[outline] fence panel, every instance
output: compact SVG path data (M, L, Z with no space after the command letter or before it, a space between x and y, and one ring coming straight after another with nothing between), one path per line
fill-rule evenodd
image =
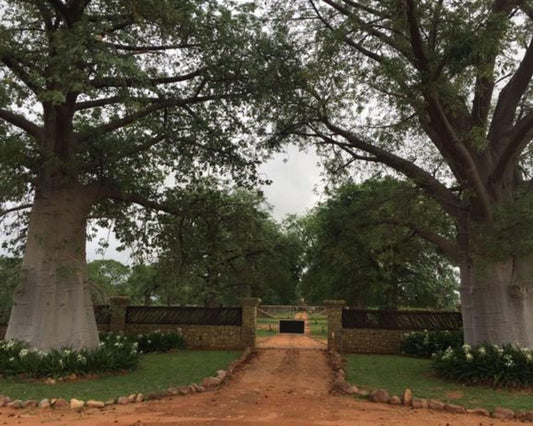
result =
M242 325L242 308L213 308L191 307L142 306L128 306L126 313L126 324L171 324L194 325L231 325L238 326Z
M342 312L342 328L349 328L385 329L400 330L454 330L462 328L462 317L460 312L449 312L443 311L439 312L429 311L395 311L373 310L356 310L345 308Z

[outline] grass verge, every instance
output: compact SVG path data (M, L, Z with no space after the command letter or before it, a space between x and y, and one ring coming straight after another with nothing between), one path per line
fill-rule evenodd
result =
M346 378L349 383L365 388L372 389L382 388L388 390L392 394L401 395L406 387L410 388L416 397L439 400L445 402L462 405L468 408L482 407L491 410L499 406L515 410L530 410L533 405L533 391L513 391L476 386L469 386L448 382L433 376L430 360L397 356L351 354L346 356Z
M240 352L230 351L185 351L174 353L151 353L142 356L138 368L133 372L121 375L108 376L92 380L81 380L73 382L59 382L53 385L41 383L31 383L14 378L0 378L0 393L15 399L27 400L32 399L40 400L46 398L54 398L61 397L67 399L71 398L105 400L116 397L140 392L146 394L161 391L173 386L187 385L194 382L198 383L203 377L211 376L215 374L217 370L224 369L234 360L240 356Z

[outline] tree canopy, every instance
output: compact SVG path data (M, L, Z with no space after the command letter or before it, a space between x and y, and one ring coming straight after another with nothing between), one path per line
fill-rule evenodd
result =
M292 66L296 58L274 31L264 32L253 3L207 0L102 1L98 0L17 0L2 3L0 10L0 146L0 216L30 210L29 218L13 221L26 226L22 282L17 290L6 337L28 340L32 345L43 348L63 346L94 347L98 342L90 301L85 258L86 223L90 217L106 226L137 214L136 206L177 215L182 211L167 199L168 188L185 184L207 174L221 175L242 185L253 182L262 147L254 127L260 125L260 105L272 84L282 86L291 82L276 80L277 70Z
M503 343L514 341L533 347L533 331L531 327L533 267L530 257L531 235L531 164L530 150L533 133L532 84L533 67L532 8L530 2L518 0L476 0L467 2L422 0L381 1L323 0L302 0L288 4L282 13L295 23L290 29L305 66L299 73L299 83L286 99L285 114L277 118L280 133L314 140L330 158L332 171L346 170L353 172L353 166L392 170L403 175L433 198L454 221L457 232L451 238L430 228L416 229L448 255L461 268L461 293L466 342L471 343Z
M168 216L155 222L159 228L153 241L158 252L159 266L175 277L181 293L189 295L189 302L205 304L213 303L236 304L238 297L260 296L267 303L294 303L296 298L296 288L299 279L300 243L286 234L265 210L265 199L254 192L217 187L217 183L209 179L201 185L173 194L179 199L178 203L187 213L178 217Z
M349 305L360 308L383 308L387 309L412 308L456 309L458 284L452 266L434 247L407 227L400 227L394 223L400 217L418 217L419 223L430 221L435 225L438 221L444 233L452 225L439 211L439 207L418 190L407 184L390 179L370 180L358 185L351 183L345 184L333 191L327 201L320 204L302 220L304 230L308 244L305 263L306 267L301 286L302 295L308 303L319 303L328 298L345 299Z

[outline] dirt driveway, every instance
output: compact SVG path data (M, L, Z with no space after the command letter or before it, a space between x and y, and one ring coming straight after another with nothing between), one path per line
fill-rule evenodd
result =
M271 426L344 425L408 425L419 426L434 425L451 426L462 425L483 426L508 424L518 426L518 422L504 422L472 415L459 415L427 410L416 410L354 400L350 397L329 395L331 373L324 351L313 347L317 343L308 337L301 336L310 347L299 348L303 341L293 336L276 337L286 349L259 349L256 356L224 386L214 391L182 397L175 397L132 405L108 407L102 410L92 409L78 414L69 410L25 411L15 411L4 408L0 409L0 424L12 424L35 425L43 424L64 425L218 425L267 425Z

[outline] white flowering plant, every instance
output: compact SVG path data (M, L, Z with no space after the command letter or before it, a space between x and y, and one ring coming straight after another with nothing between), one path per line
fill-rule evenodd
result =
M181 330L165 331L158 330L144 334L126 335L111 333L100 333L100 341L108 344L117 345L119 341L123 341L123 339L128 339L131 343L135 344L140 353L158 352L167 352L173 350L182 350L186 348L186 342Z
M71 375L104 374L120 371L130 371L136 368L142 353L153 352L162 352L185 349L185 339L180 330L168 332L158 331L132 336L114 333L100 333L100 346L93 350L86 350L76 351L71 348L62 348L58 350L43 351L31 348L26 342L12 340L6 341L0 341L0 375L11 376L22 376L30 378L37 378L48 377L57 378Z
M477 384L509 388L524 388L533 386L533 350L521 347L517 344L510 344L502 345L483 344L472 347L467 345L457 348L449 348L433 355L433 368L437 375L446 379L469 384Z
M0 341L0 374L7 376L21 376L32 378L52 377L57 378L72 375L101 374L125 370L132 370L137 367L140 356L137 343L125 337L119 337L112 342L104 340L97 349L76 351L69 348L45 351L30 348L26 342L12 340L6 341Z
M435 353L446 350L447 347L458 348L463 345L463 334L462 330L447 331L437 330L424 330L422 331L415 331L405 334L402 339L400 345L402 352L407 355L424 358L430 358Z
M182 333L178 331L163 331L158 330L145 334L138 335L136 340L139 345L139 350L144 353L153 352L167 352L171 350L182 350L186 348L186 344L185 339Z

